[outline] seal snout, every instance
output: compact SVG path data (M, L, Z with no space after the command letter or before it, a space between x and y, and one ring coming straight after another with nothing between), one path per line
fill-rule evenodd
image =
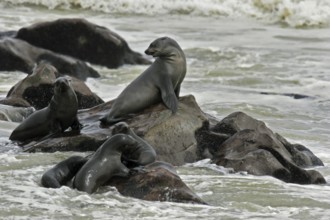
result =
M149 47L146 51L145 49L145 54L149 55L153 55L156 51L154 49L150 48Z
M155 43L151 43L149 47L145 50L145 54L150 55L154 56L152 57L158 56L156 55L159 51L159 47L158 49L157 46Z
M67 88L70 87L68 79L64 78L65 77L61 77L57 79L54 86L55 86L55 89L60 92L62 92L66 91Z

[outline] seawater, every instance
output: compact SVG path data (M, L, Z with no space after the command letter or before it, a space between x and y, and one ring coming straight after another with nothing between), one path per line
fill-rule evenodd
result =
M330 182L330 135L329 131L330 125L330 56L329 1L267 0L252 0L242 1L230 0L180 1L126 0L108 1L86 0L56 0L52 1L34 0L1 0L0 5L0 31L14 30L37 22L62 18L79 17L104 26L118 33L126 39L131 48L142 53L155 38L163 36L174 37L182 47L187 57L188 67L187 75L182 85L182 95L193 94L202 110L215 116L220 119L235 111L242 111L266 123L273 131L281 134L291 142L303 144L313 151L326 165L315 168ZM0 122L0 219L201 219L328 219L330 214L330 185L306 185L288 184L268 176L256 177L243 172L234 174L228 169L211 164L208 159L176 168L180 176L189 187L207 202L210 206L159 202L150 202L122 196L113 187L103 187L98 193L90 195L65 187L58 189L45 189L40 186L40 177L48 169L60 161L72 155L84 155L88 153L70 152L42 153L29 154L20 152L20 148L7 139L17 123ZM116 97L128 83L145 70L147 66L126 66L112 70L98 66L93 66L102 74L101 78L87 80L88 87L106 101ZM0 72L0 97L4 97L10 88L26 75L19 72ZM307 95L311 98L300 99L279 95L281 93L295 93ZM262 95L263 91L274 95Z

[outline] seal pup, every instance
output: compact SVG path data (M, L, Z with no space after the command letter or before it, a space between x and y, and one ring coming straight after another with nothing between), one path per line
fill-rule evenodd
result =
M92 193L96 191L98 187L104 185L111 177L116 176L126 177L130 175L130 171L121 161L122 152L133 145L137 144L136 140L130 136L125 134L117 134L108 139L104 144L102 144L89 160L83 166L78 172L75 177L73 186L80 191L84 191L88 193Z
M178 108L178 100L181 84L186 74L186 61L184 53L176 41L168 37L162 37L153 41L145 52L147 54L157 58L145 71L129 84L116 99L108 114L100 118L101 124L110 125L123 120L127 117L128 114L138 112L152 105L163 101L166 107L170 109L174 114Z
M55 80L54 86L54 95L51 100L48 106L44 108L33 113L27 118L17 127L14 130L10 136L10 140L23 142L24 141L35 138L42 138L42 140L57 134L63 132L70 127L74 130L80 130L81 126L78 120L77 116L78 106L78 102L77 97L68 79L64 77L60 77Z
M79 170L88 160L87 158L79 156L72 156L67 159L62 161L44 173L41 179L41 185L47 188L59 188L69 182L76 174Z
M125 134L129 135L134 138L137 142L137 144L129 148L125 151L123 153L122 157L125 162L129 164L126 165L130 167L133 166L143 166L152 163L156 160L156 153L152 146L150 145L144 140L134 133L134 131L129 127L127 123L123 122L118 122L120 123L115 124L112 130L112 135L119 134Z

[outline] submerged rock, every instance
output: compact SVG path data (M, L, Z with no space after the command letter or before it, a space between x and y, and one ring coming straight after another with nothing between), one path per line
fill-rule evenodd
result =
M57 53L68 55L72 57L75 57L81 60L111 68L116 68L124 64L149 64L151 63L140 54L131 50L126 41L122 37L115 33L104 27L93 24L84 19L74 18L76 19L60 19L53 21L37 23L27 27L21 28L17 33L16 38L26 41L33 45L53 51Z
M170 164L162 162L157 161L144 167L144 172L140 172L133 175L128 178L116 177L111 178L107 184L116 187L119 192L123 195L133 197L140 199L152 201L160 201L177 202L184 203L207 204L190 189L182 180L177 174L174 167Z
M38 110L48 106L49 103L53 95L54 95L53 84L60 75L55 67L49 64L45 63L41 63L36 67L31 75L27 75L24 79L20 81L10 89L5 99L1 100L0 99L0 103L13 106L26 107L33 107ZM71 80L71 84L77 96L78 101L79 109L88 108L95 106L99 104L104 103L104 101L91 91L86 85L83 81L77 79L72 77Z
M48 50L36 47L24 41L18 39L10 38L4 38L0 40L0 71L21 71L30 74L32 73L35 65L43 61L46 61L54 66L63 74L75 77L80 79L85 80L89 77L99 77L99 74L94 69L90 67L85 63L81 61L68 56L67 56L52 52Z
M15 122L21 122L31 114L33 113L35 109L32 107L25 107L27 108L21 107L16 107L0 104L0 120L4 121Z

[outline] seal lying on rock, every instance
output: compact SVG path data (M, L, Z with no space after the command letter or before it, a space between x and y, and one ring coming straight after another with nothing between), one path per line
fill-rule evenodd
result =
M19 141L24 141L35 138L42 138L44 139L48 137L65 131L69 126L74 130L80 130L80 124L77 117L78 103L76 95L68 79L64 77L60 77L55 81L54 90L54 95L50 102L48 106L40 110L33 113L27 118L16 128L15 128L10 137L10 140Z
M154 104L158 103L162 101L174 114L177 110L178 106L178 100L181 84L186 74L186 61L184 53L176 41L168 37L163 37L157 39L151 43L145 53L157 58L151 66L147 69L137 78L128 85L122 92L115 101L109 113L100 119L102 124L113 124L124 119L129 114L138 112Z
M140 54L132 50L124 39L120 36L107 28L90 22L84 19L76 18L64 18L51 21L39 22L23 28L19 29L15 37L25 41L37 47L42 48L82 60L93 64L105 66L109 68L116 68L124 64L149 64L151 63ZM15 33L0 33L0 37L3 35L15 35Z
M111 177L116 176L127 177L129 174L129 170L121 161L122 152L137 144L137 141L129 135L122 134L118 134L113 136L109 139L102 145L98 149L92 157L88 161L79 171L76 176L74 180L74 187L81 191L84 191L88 193L92 193L96 191L99 187L106 183Z
M49 188L59 188L63 185L64 185L72 179L83 165L88 161L88 159L84 157L78 156L74 156L62 161L46 172L42 175L41 182L42 186Z
M134 138L137 142L137 145L128 149L128 150L124 152L123 159L130 164L132 163L137 166L141 165L143 166L152 163L156 160L156 153L152 146L150 145L144 140L135 134L133 130L129 127L127 123L123 122L118 122L120 123L115 124L113 129L112 132L113 135L121 133L121 134L125 134L129 135Z

